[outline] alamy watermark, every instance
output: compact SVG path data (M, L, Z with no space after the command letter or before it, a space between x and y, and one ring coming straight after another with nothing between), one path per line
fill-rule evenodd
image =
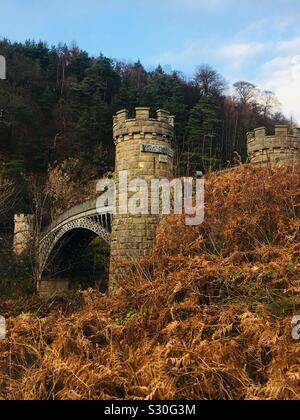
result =
M134 179L128 180L128 171L120 171L116 182L111 179L103 179L98 182L97 187L97 192L101 193L97 201L97 207L99 214L105 206L111 206L113 210L113 214L128 215L168 215L172 214L181 215L185 215L186 225L193 226L202 224L204 220L204 179L185 178L169 180L167 179L153 179L148 182L144 179Z
M4 56L0 55L0 80L5 80L6 78L6 60Z
M298 341L300 340L300 315L296 316L294 316L292 320L292 336L293 340Z
M0 340L4 340L5 339L7 334L6 323L5 318L2 316L0 316Z

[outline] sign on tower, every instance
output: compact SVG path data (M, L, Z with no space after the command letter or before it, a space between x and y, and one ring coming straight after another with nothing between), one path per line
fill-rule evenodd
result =
M5 80L6 78L6 60L4 56L0 55L0 80Z

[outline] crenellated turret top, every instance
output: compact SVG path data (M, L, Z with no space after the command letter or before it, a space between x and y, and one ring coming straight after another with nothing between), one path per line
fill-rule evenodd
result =
M275 128L275 134L271 135L267 135L266 133L266 129L267 128L263 127L258 128L253 131L247 133L247 138L249 143L250 142L254 141L257 137L257 139L261 139L262 137L271 138L277 137L280 138L291 138L291 139L295 138L300 140L300 128L298 128L294 127L292 133L289 132L289 126L287 125L276 125Z
M251 132L247 133L247 139L248 153L250 161L257 162L272 158L282 160L297 156L300 154L300 128L294 128L291 132L288 125L275 125L275 134L271 135L267 135L266 128L262 127L258 128Z
M146 135L150 135L158 137L162 137L170 143L174 137L174 117L167 111L159 109L156 113L158 118L150 118L150 108L146 107L139 107L135 109L135 118L129 118L129 114L127 110L121 110L114 116L113 133L114 141L116 142L124 140L124 136L129 136L140 135L143 137Z

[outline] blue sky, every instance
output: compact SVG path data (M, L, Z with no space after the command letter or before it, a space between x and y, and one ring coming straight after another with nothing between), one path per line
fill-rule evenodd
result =
M250 81L261 87L276 91L285 112L293 116L300 123L300 0L138 0L0 0L0 35L15 41L30 39L47 41L51 45L61 41L68 43L76 41L79 46L95 56L101 52L109 57L132 61L140 59L148 69L158 64L184 72L188 76L192 75L197 65L209 63L225 76L230 83L241 79Z

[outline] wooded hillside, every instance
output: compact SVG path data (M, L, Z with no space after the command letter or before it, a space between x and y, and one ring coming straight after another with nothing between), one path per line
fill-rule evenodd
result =
M135 106L150 106L153 113L158 108L166 109L176 116L176 140L177 174L190 175L195 169L206 170L226 167L240 157L246 161L246 132L262 125L270 128L276 123L287 122L280 113L275 95L271 92L261 92L249 82L237 82L233 88L209 65L200 65L193 77L189 79L179 72L167 73L160 67L152 71L145 69L141 63L124 63L103 56L93 57L75 45L50 47L41 42L12 43L3 39L0 43L0 53L7 59L7 80L0 83L0 151L1 173L18 181L18 186L24 182L24 175L45 176L50 164L61 163L69 158L78 159L80 168L84 168L85 178L93 179L114 168L114 147L112 141L112 117L116 111L127 107L132 113ZM29 205L27 201L23 199L19 210Z

